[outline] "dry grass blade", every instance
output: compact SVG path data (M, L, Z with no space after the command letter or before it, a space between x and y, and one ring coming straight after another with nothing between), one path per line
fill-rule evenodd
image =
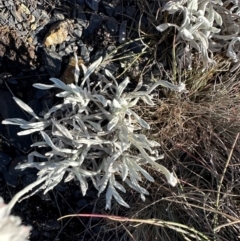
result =
M115 216L98 214L74 214L70 215L67 215L59 218L58 221L64 219L64 218L81 217L101 218L106 218L114 221L123 222L129 222L142 224L146 224L164 227L167 227L171 229L184 234L190 237L195 238L199 240L205 240L210 241L207 236L206 236L200 232L199 232L193 228L179 223L170 222L157 219L150 219L146 220L142 219L128 218L119 216Z
M236 136L235 140L234 141L233 145L229 154L229 156L226 162L226 164L223 171L220 181L218 185L217 195L216 204L216 209L218 212L220 199L221 189L222 185L227 168L229 165L231 158L233 154L234 149L236 145L240 133L239 132ZM218 215L219 214L215 213L214 218L214 232L217 232L215 231L220 229L216 229L216 226L218 222ZM236 220L236 221L231 224L234 224L239 223L240 221L238 220Z

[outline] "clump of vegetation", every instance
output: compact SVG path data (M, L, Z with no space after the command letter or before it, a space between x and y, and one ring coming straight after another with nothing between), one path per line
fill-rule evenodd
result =
M54 85L34 84L35 88L44 89L59 88L63 92L57 93L57 97L63 98L62 103L55 105L41 117L37 116L32 109L16 97L15 102L33 118L29 121L17 118L3 120L3 124L19 125L23 130L17 134L23 135L40 132L42 138L39 142L35 142L31 147L42 147L44 151L34 151L28 155L28 162L18 166L19 170L29 167L34 167L38 169L38 179L41 183L37 190L44 189L44 193L54 188L63 178L66 183L75 178L79 181L83 196L88 188L88 179L91 179L99 195L106 189L106 209L110 209L113 196L119 204L129 207L116 190L126 192L125 188L116 178L117 174L121 176L122 181L141 194L142 201L149 192L139 184L143 176L149 181L154 182L153 178L141 166L147 163L164 174L169 184L173 186L177 185L177 178L164 167L156 162L164 156L159 154L153 148L159 146L158 142L147 139L145 135L138 133L142 128L150 129L149 125L132 110L140 99L148 105L154 105L151 93L157 86L161 85L179 92L186 91L184 83L177 86L165 81L161 80L154 84L145 91L138 91L140 86L132 92L123 92L130 81L128 77L119 84L112 74L107 69L103 74L95 72L95 81L91 81L90 75L101 65L102 57L87 68L81 63L84 74L83 78L79 81L79 68L76 60L75 83L67 85L55 78L50 78ZM39 157L41 161L34 159Z

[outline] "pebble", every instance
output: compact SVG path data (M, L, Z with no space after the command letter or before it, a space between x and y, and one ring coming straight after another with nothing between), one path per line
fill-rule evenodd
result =
M127 20L125 20L121 23L119 31L119 43L121 44L125 42L126 40L127 23Z
M105 9L105 10L109 16L112 16L114 12L114 7L110 4L107 2L103 1L103 5Z
M70 24L66 21L61 21L57 22L51 26L47 34L44 39L44 44L47 48L48 47L51 45L55 45L60 44L66 40L68 36L68 24Z
M103 20L101 16L102 15L96 14L91 14L89 26L88 26L87 30L89 34L93 34L94 31L99 28Z
M76 19L79 24L83 27L86 28L88 26L89 22L86 17L85 13L84 13L82 8L80 6L76 11Z
M84 43L81 47L81 56L84 62L88 63L90 60L90 53L86 45Z
M92 10L97 12L98 10L100 0L85 0L86 2Z
M115 35L118 31L118 25L115 19L113 18L111 18L107 20L107 27L109 31L112 35Z
M79 38L81 38L82 34L82 27L81 29L79 28L75 29L74 30L74 35Z
M62 58L59 54L51 50L45 49L44 47L43 56L44 60L46 69L49 74L51 77L55 77L59 76L61 70Z

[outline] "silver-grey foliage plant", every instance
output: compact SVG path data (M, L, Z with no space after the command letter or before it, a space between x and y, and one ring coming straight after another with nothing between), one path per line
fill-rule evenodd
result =
M41 117L37 116L31 108L19 99L14 97L17 104L33 118L29 121L20 118L6 119L1 123L19 125L23 130L17 135L24 135L39 132L42 138L39 142L34 143L31 147L38 147L38 152L34 151L28 155L28 162L20 165L16 168L23 169L33 166L39 170L37 184L40 185L35 192L43 188L45 193L54 188L63 178L66 183L77 177L83 195L85 195L88 188L88 179L91 179L99 195L106 189L106 209L110 209L112 197L121 205L129 207L117 191L126 192L125 187L119 182L119 178L133 189L140 193L143 200L150 193L139 184L143 177L152 182L154 181L151 175L143 168L143 164L149 164L164 174L169 184L176 186L177 178L164 167L155 161L162 159L163 155L157 156L154 148L159 147L158 142L149 140L140 132L141 128L150 129L149 125L132 110L141 99L146 105L154 105L151 93L157 86L161 85L179 92L185 91L185 84L174 85L162 80L157 82L145 91L138 91L139 88L131 92L124 92L129 82L128 77L119 84L112 74L106 69L103 74L97 72L98 81L91 81L90 76L101 65L102 57L87 67L81 64L84 76L79 85L79 69L77 65L75 71L75 84L67 85L58 79L51 78L52 85L34 84L35 88L46 90L56 87L62 91L55 96L62 98L62 102L52 107ZM48 147L48 151L44 153L39 151L41 147Z
M159 31L162 32L171 27L175 27L178 31L176 39L177 51L176 55L178 62L182 62L186 64L191 68L193 50L197 50L202 59L203 65L203 70L207 68L210 65L215 64L213 57L213 53L221 53L226 52L226 56L230 58L235 64L230 71L236 70L240 65L240 0L228 0L224 1L220 0L175 0L173 1L167 1L161 11L167 11L171 15L181 12L183 13L183 19L181 24L177 23L162 23L155 28ZM175 14L174 20L178 20L178 18Z

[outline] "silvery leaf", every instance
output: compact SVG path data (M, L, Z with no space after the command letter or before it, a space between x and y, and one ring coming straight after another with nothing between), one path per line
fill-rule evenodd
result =
M161 85L175 91L180 92L187 92L184 82L183 84L182 81L179 85L175 85L167 81L161 80L160 82L159 80L159 85Z
M106 210L110 210L111 208L111 202L113 194L112 192L112 188L107 187L109 188L107 188L106 197L106 203L105 208Z
M82 120L79 116L75 116L74 120L75 119L76 120L80 127L84 132L87 137L89 137L89 135L88 130L86 126Z
M92 121L86 120L85 122L89 123L90 125L94 127L97 131L102 131L102 128L99 124Z
M234 62L237 62L238 60L237 56L233 48L235 43L238 42L240 42L240 37L236 37L232 39L228 47L227 52L227 56L231 58Z
M153 105L151 106L155 105L150 96L148 95L144 96L141 97L141 98L146 104L151 105Z
M87 71L87 67L82 63L81 64L81 65L83 72L84 76L85 75Z
M98 173L98 172L83 170L85 169L79 169L79 173L83 174L85 177L92 177L97 175Z
M76 51L74 51L75 63L74 78L76 86L78 83L79 76L80 74L80 70L78 64L78 59Z
M107 130L110 131L116 126L119 120L119 118L118 117L114 117L108 124L107 126Z
M82 193L83 196L87 195L86 194L86 192L88 188L88 184L84 177L82 177L82 176L74 166L72 169L73 170L75 175L76 175L77 179L79 180Z
M84 87L82 86L86 83L85 82L89 77L95 70L100 64L102 61L102 57L100 57L100 58L93 62L88 68L85 74L84 75L83 82L82 80L81 87Z
M73 136L72 135L65 126L62 125L53 119L51 119L51 120L53 124L63 135L71 140L73 139Z
M87 145L86 149L85 147L81 154L79 159L75 160L77 161L79 166L81 166L85 159L89 151L90 151L91 145Z
M192 47L195 48L199 53L201 49L199 45L195 40L192 40L189 42Z
M135 111L130 110L130 112L133 116L134 114L134 116L138 122L142 127L146 129L150 129L150 127L147 123L146 121L145 121L134 112Z
M114 98L112 102L112 106L117 109L121 109L122 107L118 101Z
M181 5L176 2L172 1L170 1L166 3L162 10L162 11L166 11L166 10L170 13L168 14L173 14L177 12L178 11L182 10L183 8Z
M54 84L54 86L64 90L67 91L71 91L71 90L65 83L60 80L56 78L50 78L50 79Z
M132 164L129 160L127 163L129 169L129 173L130 179L133 183L134 180L138 180L141 181L141 178L136 169L135 171L135 168L133 168Z
M222 22L222 17L221 16L218 12L214 11L214 19L218 25L222 26L223 20Z
M48 146L45 141L39 141L41 142L36 142L31 145L31 147L48 147Z
M18 132L17 135L21 136L26 135L32 134L32 133L41 131L45 129L46 128L40 127L38 128L30 129Z
M38 84L33 84L34 87L39 89L46 90L56 87L53 85L49 85L37 83Z
M23 129L36 128L44 128L44 129L49 126L51 122L49 121L39 121L41 122L28 123L22 124L19 126Z
M28 155L28 163L32 163L34 161L34 157L37 157L46 159L46 157L45 156L41 154L36 151L34 151L29 154Z
M31 108L22 101L19 99L15 97L13 97L13 98L18 105L24 110L31 115L36 119L40 119L39 118Z
M60 152L64 153L73 154L77 152L77 150L68 149L62 148L62 149L55 146L50 138L45 132L41 131L40 132L41 134L44 139L49 146L56 151L62 153Z
M161 32L162 32L169 28L169 27L168 23L163 23L165 24L161 24L156 27L157 30Z
M136 98L128 104L129 109L130 108L135 107L139 99L140 98ZM141 97L142 100L144 97Z
M157 146L161 146L160 145L158 142L154 141L149 141L145 135L141 134L135 134L136 137L142 142L151 147Z
M71 172L69 172L67 176L64 180L64 182L68 182L72 180L73 178L74 180L75 175Z
M130 84L130 81L128 77L126 77L123 82L120 82L122 83L118 86L117 95L115 96L120 97L121 96L124 90L128 84L129 82Z
M112 194L117 202L121 205L125 207L130 208L130 207L123 199L116 190L115 188L112 188Z
M140 193L141 194L149 195L149 192L145 189L141 187L140 186L138 183L134 182L135 183L131 182L127 177L125 181L132 189L133 189Z
M4 120L3 119L2 124L6 124L19 125L25 124L29 123L29 122L23 119L19 118L9 118Z
M148 180L152 182L154 182L154 180L152 176L145 170L141 167L135 162L132 162L132 164L135 168L137 170L141 172L144 177Z
M55 95L58 97L64 98L72 94L68 91L63 91Z
M150 164L158 170L162 172L165 176L169 184L173 186L176 186L177 182L178 182L176 176L175 178L172 172L171 174L168 170L168 169L161 165L157 163L149 156L148 155L144 150L145 149L139 148L140 151L143 156L149 163Z
M188 0L187 3L187 7L190 13L191 12L192 14L192 12L196 12L198 9L198 0Z
M103 70L105 71L105 75L107 76L116 82L116 80L114 76L112 74L108 69Z
M230 70L230 72L234 72L236 70L240 67L240 61L238 61Z
M194 39L193 35L191 34L193 33L191 33L186 29L185 28L181 30L180 33L180 34L183 39L183 40L188 41L190 41Z
M98 94L94 94L92 97L101 103L102 103L103 106L106 107L108 103L108 102L105 98L104 96Z
M125 181L125 180L127 177L129 169L126 163L125 158L123 158L123 162L121 166L122 169L120 170L122 170L121 175L123 181Z
M98 184L99 185L98 196L99 197L100 195L105 189L108 183L109 179L111 175L110 173L106 173L103 177Z
M209 45L207 37L200 31L196 31L193 35L194 35L195 39L198 39L204 47L204 48L208 49Z

